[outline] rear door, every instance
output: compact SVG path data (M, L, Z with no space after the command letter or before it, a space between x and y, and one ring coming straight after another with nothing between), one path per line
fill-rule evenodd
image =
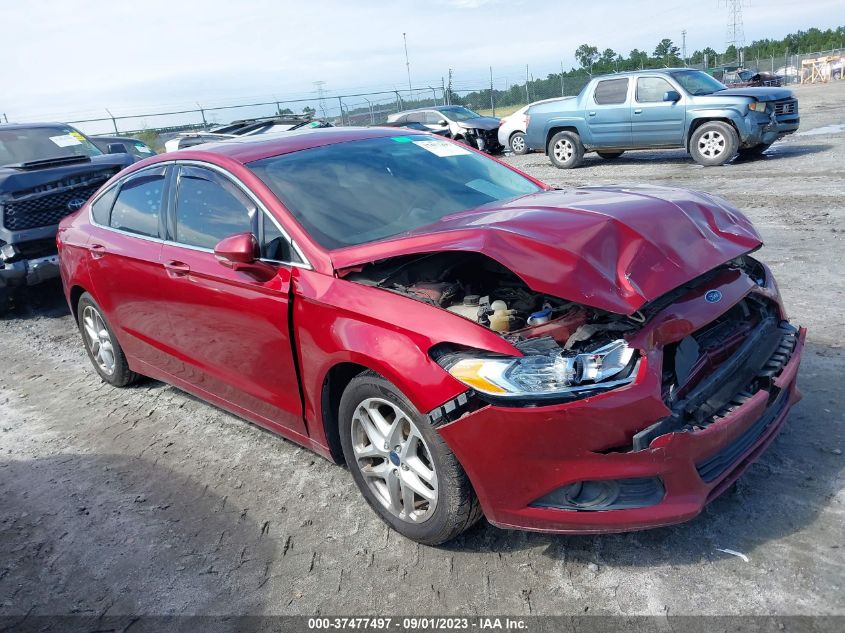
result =
M650 147L683 146L686 109L684 93L662 76L645 76L636 78L634 101L632 105L632 127L633 143L638 147ZM665 92L675 90L681 95L681 99L676 102L662 100Z
M226 172L197 164L181 164L174 182L173 212L168 225L169 240L162 249L162 262L168 274L164 293L173 334L173 343L182 368L177 377L239 409L262 418L268 426L305 434L298 383L289 326L289 303L293 264L299 264L284 233L261 204ZM215 257L213 248L221 240L234 234L253 231L262 245L262 256L276 268L276 274L270 280L259 280L247 273L234 271L222 265Z
M586 121L590 137L585 144L599 148L627 148L632 146L631 121L631 110L629 100L629 87L630 81L628 77L599 80L591 93L586 108Z
M170 179L169 167L158 165L135 173L120 184L108 190L93 202L91 210L92 227L88 248L89 266L95 297L101 305L124 350L129 357L163 370L171 364L168 341L170 337L169 322L158 290L167 279L160 260L164 227L164 211ZM136 365L132 369L144 370Z

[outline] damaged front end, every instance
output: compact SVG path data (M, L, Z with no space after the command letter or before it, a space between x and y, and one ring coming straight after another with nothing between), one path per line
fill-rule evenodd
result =
M446 310L495 332L515 348L511 357L443 342L430 350L431 357L468 389L465 393L428 414L469 474L489 521L501 526L559 532L623 531L676 523L691 518L738 477L775 436L792 405L800 398L795 381L805 333L787 322L772 275L764 265L744 254L642 305L634 314L622 315L532 291L517 275L482 254L449 252L400 257L363 267L346 279L398 293Z

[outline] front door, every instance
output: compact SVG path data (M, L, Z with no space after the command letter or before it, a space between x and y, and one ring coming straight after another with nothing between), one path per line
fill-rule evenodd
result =
M269 426L306 435L289 327L289 308L292 268L280 262L273 263L278 272L269 280L256 278L247 273L234 271L219 262L213 252L214 246L226 236L251 231L263 242L266 256L273 240L264 227L275 225L252 197L226 175L210 168L181 165L175 180L174 208L170 218L172 235L162 251L162 262L168 276L167 286L168 314L173 332L173 343L182 366L177 377L233 406L259 417Z
M664 101L665 92L672 91L681 92L663 77L637 77L634 101L632 105L632 136L637 147L683 146L686 111L683 95L679 101Z

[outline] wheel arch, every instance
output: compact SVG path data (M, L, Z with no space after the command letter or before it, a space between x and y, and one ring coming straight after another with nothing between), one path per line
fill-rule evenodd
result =
M554 124L547 129L544 146L544 153L548 154L548 147L551 140L558 133L566 131L575 133L580 137L582 136L580 131L576 126L569 124Z
M349 384L355 377L368 370L366 366L352 362L340 362L330 368L324 378L321 391L321 413L323 429L332 459L337 463L343 463L344 457L340 441L339 426L339 410L341 397Z
M69 294L69 306L71 310L74 321L78 323L78 308L82 295L89 291L80 285L77 284L71 287Z

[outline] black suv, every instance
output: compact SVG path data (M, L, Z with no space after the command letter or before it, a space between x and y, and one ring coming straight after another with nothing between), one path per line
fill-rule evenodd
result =
M105 154L78 130L61 123L0 125L0 314L7 307L10 291L16 287L35 284L58 275L58 259L55 239L59 221L70 213L80 208L95 191L112 176L135 160L122 147L112 147L115 153Z

